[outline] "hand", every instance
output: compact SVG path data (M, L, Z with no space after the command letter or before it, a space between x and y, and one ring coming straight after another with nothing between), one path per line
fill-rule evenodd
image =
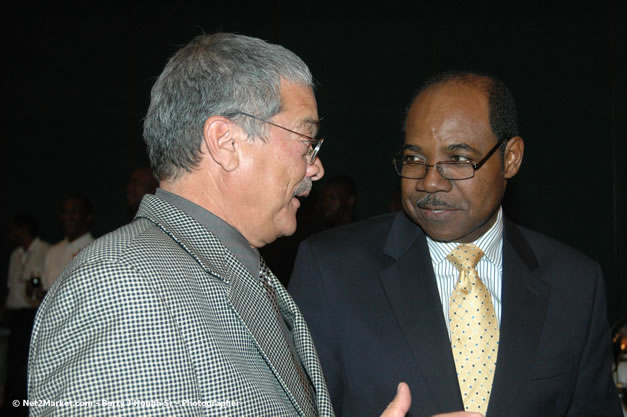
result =
M409 388L407 384L401 381L398 386L396 395L393 400L386 408L381 416L382 417L405 417L406 414L411 404L411 394Z
M30 307L35 307L39 306L45 295L45 291L40 287L34 287L30 280L26 281L25 290L26 298L27 302L32 306Z
M31 281L29 280L25 282L25 292L26 298L30 299L34 299L35 297L33 296L34 292L34 288Z
M381 416L382 417L404 417L408 411L411 404L411 394L408 385L402 381L398 386L396 395L391 403L386 408ZM474 412L461 412L456 412L439 414L432 417L484 417L482 414Z

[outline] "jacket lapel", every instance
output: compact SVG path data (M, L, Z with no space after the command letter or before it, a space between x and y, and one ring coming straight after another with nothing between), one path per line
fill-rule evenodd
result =
M247 270L217 238L205 228L182 211L155 196L147 195L142 202L136 218L147 218L158 226L193 257L203 269L214 278L220 279L227 284L227 292L231 306L254 341L261 355L300 415L312 415L311 406L307 407L307 402L302 396L302 390L298 389L300 381L295 369L290 348L281 329L277 312L270 302L270 299L260 280L251 276Z
M401 212L396 218L385 245L384 253L393 259L393 263L378 273L396 318L420 371L427 382L440 409L463 409L452 352L441 347L450 345L425 236L420 229ZM539 342L550 295L550 285L538 276L539 268L537 260L530 245L515 225L505 219L503 250L502 310L498 359L488 411L489 416L507 415L522 385L527 381L533 358Z
M538 276L539 268L537 260L530 245L515 225L506 220L504 229L503 252L502 307L499 348L496 369L488 411L488 415L507 415L522 385L527 381L529 372L541 334L550 294L550 286Z
M384 253L395 261L389 266L378 273L394 314L411 351L414 359L440 409L463 409L453 358L450 348L442 348L450 345L434 274L425 237L421 230L402 213L399 213L394 222L384 248Z
M229 270L226 259L229 252L216 237L196 221L181 210L175 207L153 195L147 194L142 201L136 217L148 219L160 228L193 257L204 270L215 277L228 283L233 272Z
M313 387L315 398L315 404L317 411L314 415L323 416L333 416L334 414L326 383L315 347L310 333L303 316L294 301L276 277L272 274L271 279L271 284L275 288L281 313L292 334L295 349L301 363Z
M229 298L234 310L254 340L261 354L300 415L313 415L311 408L306 399L294 362L291 349L280 326L278 312L272 305L268 296L260 281L243 270L243 274L232 280L229 293Z

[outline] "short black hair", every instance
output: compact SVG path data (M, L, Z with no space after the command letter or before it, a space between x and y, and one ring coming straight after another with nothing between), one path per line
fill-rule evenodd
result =
M75 199L81 201L84 210L84 214L88 216L94 214L94 206L90 199L85 196L84 194L78 193L74 193L69 195L64 199L64 202L71 199Z
M437 74L426 81L421 85L412 98L406 112L405 123L409 109L418 96L423 92L433 87L437 87L450 83L458 83L475 86L484 91L488 99L489 119L491 128L498 141L511 138L519 135L516 106L510 90L501 80L490 74L472 71L451 70Z
M15 214L11 220L11 224L17 228L27 230L28 232L33 238L37 236L38 232L39 226L37 219L30 213L20 212Z
M356 196L357 193L355 181L350 175L336 175L330 178L325 181L325 186L330 185L339 185L343 187L349 195Z

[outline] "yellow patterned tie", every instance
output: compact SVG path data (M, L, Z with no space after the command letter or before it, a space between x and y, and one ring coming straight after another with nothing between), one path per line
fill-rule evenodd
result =
M499 332L498 324L489 292L479 277L475 267L484 254L480 248L471 244L461 244L446 257L460 272L459 280L452 294L449 306L449 314L452 348L458 377L458 381L464 405L466 411L473 411L480 412L485 415L491 391L498 350Z

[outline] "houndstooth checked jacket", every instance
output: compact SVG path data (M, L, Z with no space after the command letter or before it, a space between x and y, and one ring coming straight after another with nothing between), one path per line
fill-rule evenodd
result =
M79 254L59 278L40 307L35 323L30 348L28 389L31 416L73 416L77 415L120 416L153 415L189 416L333 416L333 411L316 352L302 315L287 292L272 274L268 281L275 291L278 306L293 337L295 350L313 386L316 409L307 401L274 310L263 287L212 233L177 208L154 196L148 194L142 202L135 221L99 239Z

